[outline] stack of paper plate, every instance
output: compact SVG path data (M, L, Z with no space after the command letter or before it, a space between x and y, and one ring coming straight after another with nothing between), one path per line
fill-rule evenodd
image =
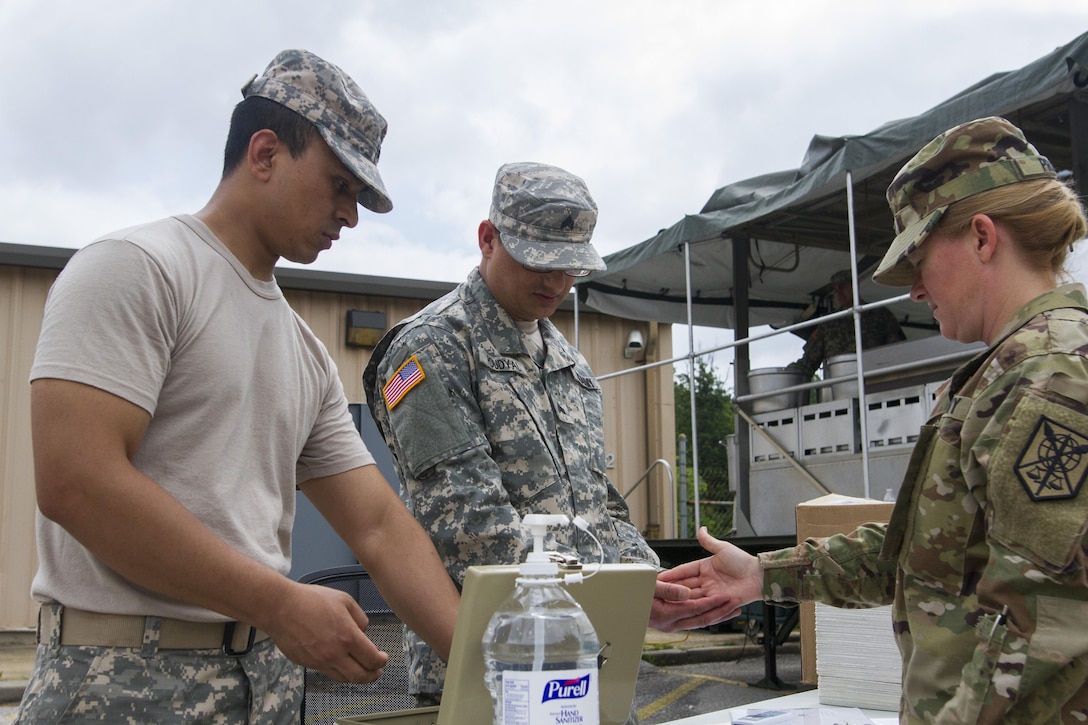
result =
M816 662L821 704L896 711L899 707L901 691L901 659L892 631L891 606L868 609L841 609L816 603Z

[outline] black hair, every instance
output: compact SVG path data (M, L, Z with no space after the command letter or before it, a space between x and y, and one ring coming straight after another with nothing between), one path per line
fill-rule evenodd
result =
M316 126L296 112L279 103L260 96L250 96L237 104L232 115L224 152L223 178L229 176L242 162L245 157L250 140L256 132L266 129L272 130L284 144L293 158L298 158L305 152L310 142L320 136Z

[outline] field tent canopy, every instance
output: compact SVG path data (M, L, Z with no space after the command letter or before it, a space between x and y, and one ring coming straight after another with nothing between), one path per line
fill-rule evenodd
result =
M892 219L885 197L887 186L903 164L931 139L955 125L984 116L1003 116L1024 130L1028 138L1060 171L1080 181L1082 195L1088 168L1088 33L1017 70L995 74L918 116L886 123L868 134L836 137L817 135L811 141L800 168L770 173L725 186L715 191L699 213L690 215L643 242L605 257L609 269L591 275L577 285L580 304L591 310L628 318L688 324L688 276L690 267L691 324L737 330L738 305L743 305L747 326L782 326L797 322L805 308L826 291L832 273L851 266L851 237L853 233L861 296L867 303L902 295L907 289L882 287L872 282L871 273L894 237ZM902 300L890 306L910 337L934 334L935 326L926 306ZM737 276L734 258L740 252L748 262ZM748 279L746 293L737 294L737 287Z

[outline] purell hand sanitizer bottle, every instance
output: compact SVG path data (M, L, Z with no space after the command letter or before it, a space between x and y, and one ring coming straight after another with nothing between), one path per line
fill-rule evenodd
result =
M562 585L558 566L542 548L547 525L565 525L569 523L565 515L526 515L522 521L533 533L533 548L520 568L514 592L494 613L484 634L483 645L486 684L491 694L494 711L493 725L599 725L598 672L597 660L599 645L596 633L587 615Z

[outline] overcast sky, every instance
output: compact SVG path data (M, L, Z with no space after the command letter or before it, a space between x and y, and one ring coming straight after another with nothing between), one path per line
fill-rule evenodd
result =
M1017 68L1088 31L1088 3L1065 0L965 0L907 3L843 0L384 0L234 1L0 0L0 228L0 242L76 248L112 229L202 207L219 178L227 122L244 83L283 48L304 47L334 62L355 78L390 123L379 166L395 205L388 215L363 214L312 268L386 276L460 282L479 259L474 230L487 213L495 170L506 161L536 160L561 166L585 178L601 210L594 243L603 255L634 245L700 208L718 186L800 164L811 136L867 133L888 120L916 115L993 73ZM727 341L728 331L704 332L697 346ZM686 339L678 333L676 350L686 351Z

